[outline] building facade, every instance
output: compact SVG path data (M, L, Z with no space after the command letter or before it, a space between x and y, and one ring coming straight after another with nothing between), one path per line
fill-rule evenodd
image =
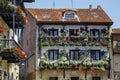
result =
M112 31L112 42L113 46L112 47L113 51L113 55L112 53L113 57L113 66L114 76L114 80L119 80L120 78L120 62L119 64L120 56L120 49L119 45L120 37L120 29L118 28L113 28Z
M19 80L19 66L20 62L24 60L27 56L23 50L21 46L22 45L21 40L22 32L24 23L25 25L27 21L26 18L25 10L23 2L31 2L34 0L0 0L0 80Z
M29 58L24 62L26 71L25 72L25 80L103 80L112 79L111 77L110 60L110 56L111 52L109 51L110 49L110 40L109 33L111 26L113 23L112 21L100 6L96 8L92 8L91 4L89 8L90 9L27 9L27 16L28 22L25 27L23 33L24 34L23 39L23 46L24 50L29 54L27 54Z

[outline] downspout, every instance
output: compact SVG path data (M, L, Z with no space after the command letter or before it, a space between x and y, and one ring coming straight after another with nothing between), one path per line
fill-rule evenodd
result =
M39 63L38 65L39 61L38 63L39 54L38 56L39 52L38 54L39 50L39 46L38 48L39 42L39 26L36 26L36 47L35 60L35 80L39 80L38 74L39 70Z
M13 41L15 37L15 12L16 12L14 7L13 16ZM16 5L15 2L15 0L14 0L13 4Z
M113 50L113 36L111 38L111 52L110 50L111 54L111 78L114 80L114 63ZM111 31L111 35L113 35L112 33Z
M113 80L114 75L113 74L113 69L114 71L113 65L114 67L113 62L113 57L112 48L113 50L112 41L113 41L111 36L110 35L110 40L108 44L109 57L109 62L110 66L108 71L109 71L108 75L108 79L112 79ZM108 29L111 31L109 31L111 35L112 32L110 28Z

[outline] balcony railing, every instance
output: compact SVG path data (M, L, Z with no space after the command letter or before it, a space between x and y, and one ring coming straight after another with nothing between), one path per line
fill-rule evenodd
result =
M8 60L8 62L19 62L27 57L26 56L26 55L23 51L20 45L18 44L13 40L1 40L0 43L0 57L1 55L3 59Z
M41 45L44 46L108 46L110 42L109 37L103 36L99 37L91 36L87 37L89 36L70 36L66 37L58 36L46 36L45 38L45 36L41 38Z
M26 20L27 22L26 17L25 11L23 5L21 5L21 0L15 0L15 2L14 4L14 0L0 0L0 12L1 16L4 20L10 22L14 20L12 20L13 18L14 11L16 13L15 16L15 18L16 16L15 21L21 22L20 21L24 24L26 24ZM7 23L10 24L12 23ZM6 18L6 16L7 16L7 17Z
M93 71L98 70L102 70L104 71L110 68L108 67L110 66L108 60L104 59L100 60L92 60L89 58L87 58L83 60L76 60L78 61L72 60L59 60L61 59L57 60L53 60L55 61L48 60L41 58L40 64L39 68L40 66L40 69L44 70L45 69L65 69L63 68L67 69L71 69L86 70L86 69L89 70Z
M20 5L21 1L22 0L15 0L15 2L14 4L14 0L0 0L0 8L3 8L11 6L10 5L9 3L11 3L11 5L15 5ZM8 4L9 4L9 5L8 6Z

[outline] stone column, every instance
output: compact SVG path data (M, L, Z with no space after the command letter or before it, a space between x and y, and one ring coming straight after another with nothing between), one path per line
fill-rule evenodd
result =
M7 60L2 60L2 80L8 80L8 67Z

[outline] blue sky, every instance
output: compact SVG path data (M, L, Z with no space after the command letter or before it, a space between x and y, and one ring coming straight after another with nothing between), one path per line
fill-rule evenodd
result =
M72 3L71 4L72 0L35 0L35 2L31 3L25 3L25 7L28 8L72 8L72 4L73 6L73 8L89 8L90 3L94 9L95 8L97 7L97 5L101 5L101 6L111 19L113 20L114 24L113 23L112 28L120 28L120 0L73 0L73 4ZM55 6L53 6L53 5L55 1Z

